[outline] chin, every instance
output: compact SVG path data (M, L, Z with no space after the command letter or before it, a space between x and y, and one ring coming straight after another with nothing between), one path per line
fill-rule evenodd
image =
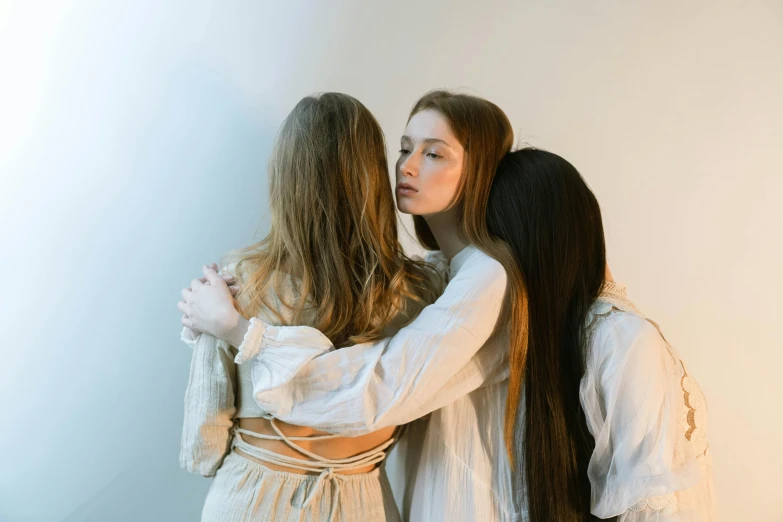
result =
M410 202L398 199L397 203L397 207L398 211L404 214L411 214L415 215L417 214L413 208L411 208L415 205L411 205Z

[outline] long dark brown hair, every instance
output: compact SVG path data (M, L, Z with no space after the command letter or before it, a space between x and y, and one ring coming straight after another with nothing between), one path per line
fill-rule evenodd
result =
M595 443L587 427L579 396L580 383L585 372L586 346L585 320L589 308L600 292L604 279L606 262L605 243L600 208L595 197L577 170L563 158L546 151L527 148L508 154L499 165L489 197L487 219L489 231L511 247L525 282L529 307L527 354L521 367L512 367L512 376L524 370L524 384L512 378L509 387L524 388L525 406L524 430L517 430L515 445L524 456L524 469L519 469L516 479L524 479L530 520L537 522L572 522L598 519L590 515L590 485L587 474L587 468Z

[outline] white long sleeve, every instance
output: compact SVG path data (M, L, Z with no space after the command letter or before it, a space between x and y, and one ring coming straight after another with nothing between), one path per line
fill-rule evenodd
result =
M231 431L237 409L235 403L235 388L237 380L237 368L233 360L234 356L228 344L208 334L189 336L187 331L183 331L182 340L193 348L189 379L184 401L184 418L180 450L180 466L187 471L204 476L214 476L230 449Z
M504 378L506 345L501 341L502 333L493 336L506 288L506 273L498 262L473 247L468 247L452 260L452 277L443 294L434 304L427 306L415 320L392 337L336 350L324 336L310 327L276 327L265 324L259 351L251 360L255 400L261 407L283 421L348 436L357 436L389 426L405 424L462 397L486 383Z

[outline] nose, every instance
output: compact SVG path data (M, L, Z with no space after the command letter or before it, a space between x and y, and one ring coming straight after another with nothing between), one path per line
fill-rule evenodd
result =
M414 154L409 154L406 156L401 156L398 161L397 165L398 171L402 176L409 177L415 177L418 175L419 167Z

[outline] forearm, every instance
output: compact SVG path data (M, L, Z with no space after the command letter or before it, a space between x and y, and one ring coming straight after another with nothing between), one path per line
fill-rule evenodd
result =
M250 325L250 321L237 312L226 322L225 331L221 333L220 339L226 342L231 346L238 347L242 344Z

